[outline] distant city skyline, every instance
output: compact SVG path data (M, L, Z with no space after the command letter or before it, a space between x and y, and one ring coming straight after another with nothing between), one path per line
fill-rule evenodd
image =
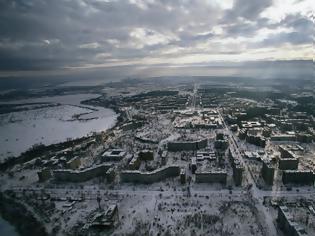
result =
M313 47L314 35L314 6L313 1L309 0L298 1L294 0L216 0L212 1L200 0L167 1L163 0L131 0L127 1L117 0L42 1L37 0L27 1L19 1L1 1L0 6L0 73L27 71L58 71L82 69L105 68L121 66L154 67L158 66L171 67L196 65L201 66L214 65L232 62L288 60L313 60L314 51Z

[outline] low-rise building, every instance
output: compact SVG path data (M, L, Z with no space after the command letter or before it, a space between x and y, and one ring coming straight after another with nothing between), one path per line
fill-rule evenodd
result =
M99 230L109 229L113 227L117 223L119 219L118 212L118 208L116 204L111 204L113 205L109 205L108 209L104 212L106 213L98 213L92 218L91 223L88 224L83 227L84 231L85 230L89 228L93 228Z
M246 138L247 134L247 130L245 129L241 129L240 128L239 133L238 135L241 140L244 140Z
M202 140L190 141L176 141L168 142L168 151L174 151L172 152L181 151L192 151L202 149L206 147L208 143L208 140L206 139L200 139Z
M149 150L144 150L140 151L138 155L139 155L140 160L145 161L150 161L154 159L154 152Z
M71 169L75 170L73 169L78 169L80 167L81 163L81 161L79 157L77 156L75 157L74 157L68 161L67 162L66 164L67 168Z
M233 132L237 132L238 130L238 125L236 124L234 124L230 126L231 131Z
M243 177L244 167L237 159L234 163L233 170L233 178L236 186L241 186L242 184Z
M270 139L272 141L296 141L296 136L293 134L274 134L276 135L272 135Z
M314 178L315 180L314 174L312 171L308 170L285 170L283 171L282 180L284 184L287 184L292 183L296 184L307 185L314 185Z
M119 161L123 159L126 155L126 152L124 150L120 149L112 149L107 151L102 154L102 160L105 161Z
M141 161L138 155L134 155L130 161L128 165L128 169L132 170L136 170L139 169L141 162Z
M263 161L263 165L261 171L262 178L264 179L265 183L269 185L273 185L274 177L275 167L268 161Z
M186 172L185 168L182 168L180 172L180 178L181 184L185 184L186 182Z
M122 171L120 175L122 181L125 182L129 182L140 183L149 184L163 180L167 178L179 176L181 167L176 165L169 165L171 166L166 166L155 170L151 172L132 171L130 170Z
M108 169L105 174L107 181L111 182L114 181L116 174L115 168L113 167L112 167Z
M164 150L161 155L161 161L162 165L166 165L167 161L168 152L165 150Z
M237 155L233 152L231 148L229 150L229 159L231 163L233 172L233 178L236 186L238 186L242 185L243 176L244 168L243 164L241 162L237 157Z
M42 169L41 171L37 172L38 176L40 182L43 182L51 178L52 177L51 170L47 168Z
M212 161L216 160L216 153L213 151L197 151L197 153L196 157L197 161L201 161L206 160Z
M313 140L313 136L311 134L305 133L298 133L297 136L297 141L303 143L311 143Z
M282 170L296 170L298 169L299 159L297 158L284 158L280 157L279 160L279 169Z
M299 224L294 221L293 217L286 206L279 206L278 209L278 215L277 220L279 228L284 232L286 236L307 236L307 234L304 228L302 228Z
M191 160L191 170L193 174L196 172L197 168L197 162L196 157L192 157Z
M70 170L68 169L54 170L53 173L55 180L60 181L79 182L87 181L93 178L101 176L106 176L106 173L108 169L112 167L112 165L110 164L100 164L102 165L97 165L92 167L81 170Z
M195 174L196 179L195 179L197 183L217 183L226 184L227 176L227 172L224 170L218 170L216 171L206 171L198 172L198 170Z
M253 144L257 146L265 147L266 145L266 139L263 137L259 135L251 135L247 134L246 139L247 142L251 144Z
M226 140L217 140L214 142L214 146L217 150L218 149L226 150L228 148L229 144L230 143Z
M292 150L291 146L284 145L280 145L279 148L281 155L279 158L279 169L282 170L296 170L298 169L299 159L296 155Z

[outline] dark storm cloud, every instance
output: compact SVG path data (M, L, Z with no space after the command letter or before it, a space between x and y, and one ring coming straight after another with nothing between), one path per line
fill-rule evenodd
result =
M223 10L220 1L188 0L183 1L177 0L171 1L161 0L157 1L131 0L62 0L58 1L40 0L1 0L0 5L0 70L52 69L93 64L103 64L116 62L137 60L149 57L162 57L164 51L170 50L176 58L189 53L196 54L233 54L242 53L240 48L216 45L216 47L199 46L213 41L223 41L237 36L252 37L261 28L272 29L281 26L295 29L288 33L279 33L258 43L247 45L251 47L261 47L265 45L279 45L285 42L296 44L309 43L310 37L302 32L309 32L312 25L308 19L300 15L288 15L278 24L268 22L268 19L260 17L260 13L272 4L271 0L235 0L231 8ZM188 52L178 51L178 47Z

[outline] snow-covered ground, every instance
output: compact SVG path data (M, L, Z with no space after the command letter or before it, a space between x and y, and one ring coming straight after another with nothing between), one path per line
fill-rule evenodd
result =
M81 94L77 95L69 95L20 100L8 102L5 104L16 104L39 103L56 104L56 106L40 108L41 109L28 110L0 115L0 161L9 156L17 156L22 152L30 148L32 145L42 143L47 145L64 141L70 138L78 138L92 133L106 130L112 127L116 123L117 114L110 109L99 107L94 107L86 105L81 105L80 101L98 97L100 95L94 94Z

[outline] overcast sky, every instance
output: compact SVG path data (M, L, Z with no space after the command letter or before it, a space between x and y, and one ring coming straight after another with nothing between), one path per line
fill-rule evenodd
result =
M312 0L178 0L40 0L1 0L0 5L0 71L34 70L61 70L65 68L97 68L126 65L141 65L146 66L167 65L171 66L186 65L210 65L218 62L268 60L297 60L306 59L311 60L314 54L313 44L314 36L314 16L311 15L315 5Z

